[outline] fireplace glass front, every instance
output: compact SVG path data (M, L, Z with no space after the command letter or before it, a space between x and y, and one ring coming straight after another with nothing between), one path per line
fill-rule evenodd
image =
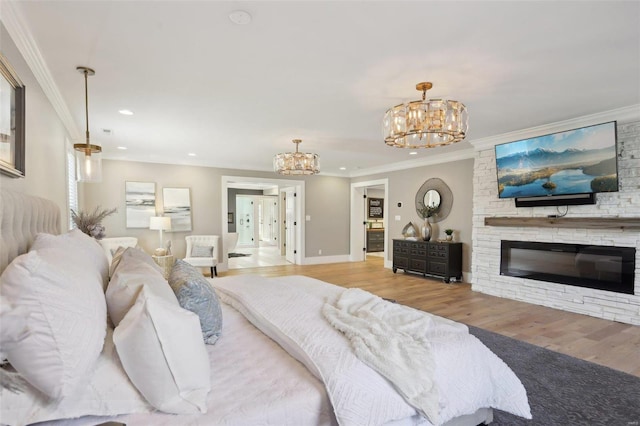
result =
M571 244L531 242L501 240L501 255L500 274L504 275L572 285L629 294L634 294L635 254L636 248Z

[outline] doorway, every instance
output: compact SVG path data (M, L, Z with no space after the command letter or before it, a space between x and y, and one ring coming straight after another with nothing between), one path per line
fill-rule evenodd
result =
M365 261L367 257L367 233L370 229L374 229L384 235L383 240L383 250L375 255L379 256L381 254L384 260L384 267L391 268L391 262L388 258L390 244L388 227L389 219L389 214L388 179L382 179L378 180L354 183L351 185L350 252L350 260L355 261ZM378 211L374 217L370 218L369 213L370 209L367 201L370 195L382 201L377 206L381 207L382 212Z
M222 226L223 241L229 241L229 233L237 233L238 239L234 255L230 260L227 246L223 243L222 258L218 266L221 271L228 270L231 262L233 269L288 264L301 264L304 257L304 220L304 181L298 181L282 179L256 178L229 176L222 176L221 204L223 221ZM283 192L292 194L290 204L291 229L284 233L286 226ZM291 248L290 256L286 256L286 247Z

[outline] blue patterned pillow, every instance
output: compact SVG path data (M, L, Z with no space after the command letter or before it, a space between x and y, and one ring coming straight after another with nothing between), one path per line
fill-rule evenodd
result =
M194 313L200 318L200 323L204 340L206 344L214 344L220 336L222 331L222 314L218 298L213 288L204 277L196 268L180 259L175 262L168 281L176 296L181 307Z

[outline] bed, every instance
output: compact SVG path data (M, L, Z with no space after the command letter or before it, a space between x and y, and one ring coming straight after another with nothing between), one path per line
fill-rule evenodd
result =
M2 299L0 352L15 352L3 370L3 378L22 380L21 391L15 392L5 386L0 392L0 423L17 424L96 425L110 420L130 425L349 425L372 424L415 425L474 425L492 422L492 406L530 419L526 392L512 371L467 331L464 325L387 302L368 293L349 290L303 276L272 278L245 275L204 280L208 285L197 289L214 293L216 306L201 304L194 308L164 301L189 293L157 278L151 258L134 249L122 250L115 268L92 253L104 255L99 245L76 232L59 234L60 213L55 203L2 189L0 214L2 245L0 292ZM26 286L44 288L61 277L42 305L51 310L82 297L80 307L62 310L63 340L86 341L82 350L61 350L52 362L61 379L52 379L50 367L42 380L36 372L46 361L31 359L31 353L46 354L47 350L32 350L20 358L17 348L35 327L19 301ZM427 343L410 335L427 327L432 331ZM89 289L84 283L73 288L68 275L97 283ZM88 256L77 271L73 262L61 269L57 263ZM206 315L219 318L218 329L205 330ZM128 288L113 283L140 283L145 285ZM29 279L24 279L24 270L31 268ZM78 337L67 336L81 327ZM12 322L20 323L10 334ZM47 310L43 316L56 317ZM85 315L80 322L74 315Z

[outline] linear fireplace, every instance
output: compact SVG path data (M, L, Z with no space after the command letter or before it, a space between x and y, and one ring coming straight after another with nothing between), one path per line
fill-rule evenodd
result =
M501 253L500 274L504 275L565 284L629 294L634 294L635 248L606 246L516 241L501 240Z

